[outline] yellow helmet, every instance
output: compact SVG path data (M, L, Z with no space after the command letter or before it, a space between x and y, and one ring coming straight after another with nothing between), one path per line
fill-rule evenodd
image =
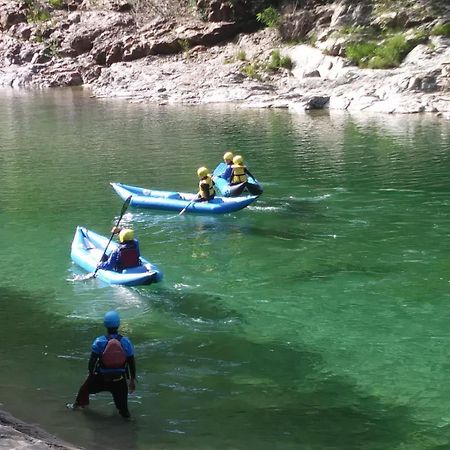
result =
M243 159L241 155L236 155L235 157L234 155L233 162L235 164L243 164Z
M134 238L134 232L132 229L128 229L124 228L126 229L122 229L119 234L119 239L120 243L122 243L133 240Z
M233 160L233 156L234 156L232 152L230 151L226 152L223 156L223 160L226 162L227 161L231 161Z
M199 178L202 178L208 175L208 169L205 167L201 167L197 170L197 174Z

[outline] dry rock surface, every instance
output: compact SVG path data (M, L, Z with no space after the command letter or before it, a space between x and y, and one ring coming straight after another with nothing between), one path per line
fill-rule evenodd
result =
M49 20L32 21L26 4L18 1L0 0L0 86L47 88L65 86L88 86L97 97L118 97L161 104L179 103L195 105L199 104L232 102L244 107L287 108L300 111L323 108L390 113L432 112L450 115L450 39L434 36L430 43L417 45L398 68L385 70L360 69L343 57L339 42L330 31L350 17L363 23L371 12L364 8L364 2L350 9L348 2L342 1L314 13L309 11L297 12L292 27L257 29L256 21L226 22L205 22L188 15L181 19L155 18L140 22L125 2L96 2L96 8L81 0L69 0L61 10L51 10ZM314 24L325 24L314 47L303 44L288 45L281 40L281 34L310 33ZM292 59L293 69L266 70L273 49Z

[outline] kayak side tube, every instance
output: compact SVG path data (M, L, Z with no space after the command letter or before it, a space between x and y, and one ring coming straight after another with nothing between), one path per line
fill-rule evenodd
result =
M88 272L94 272L100 260L109 239L83 227L77 226L71 247L71 258L73 262ZM142 265L135 267L126 269L121 272L99 269L96 274L96 277L105 282L112 285L124 285L128 286L143 285L159 282L163 279L163 275L156 265L141 257ZM112 241L108 247L107 256L119 245Z

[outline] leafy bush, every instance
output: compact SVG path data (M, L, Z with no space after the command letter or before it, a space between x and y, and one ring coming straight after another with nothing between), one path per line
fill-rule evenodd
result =
M256 63L250 63L241 68L241 70L247 77L258 80L261 80L261 76L258 70L259 68L258 64Z
M417 41L413 40L407 41L402 34L398 34L391 37L375 50L375 55L369 62L368 66L371 68L379 69L398 67L403 59L416 45Z
M274 8L273 7L269 7L256 14L256 20L261 23L267 27L275 27L279 24L280 20L280 15L278 11Z
M63 0L49 0L49 5L55 8L61 8L63 5Z
M444 24L439 24L434 27L431 32L432 35L441 36L450 37L450 22L448 22Z
M361 67L368 67L374 69L384 69L398 67L410 50L416 46L418 42L424 38L423 34L418 33L414 39L406 40L404 35L400 34L393 35L385 40L380 44L371 41L363 43L359 43L347 46L346 51L346 56L354 63Z
M277 49L278 50L273 50L271 53L270 60L268 66L269 70L277 70L282 67L291 70L293 66L292 59L288 56L282 56L279 50Z
M246 59L246 54L244 50L241 49L237 51L235 58L240 61L245 61Z
M31 22L44 22L50 19L50 14L47 10L41 9L33 9L29 11L28 17Z
M227 64L233 63L237 61L246 61L247 59L246 54L244 50L241 49L237 51L234 56L230 57L230 56L225 57L224 59L224 63Z
M346 57L359 66L364 66L364 62L365 64L371 56L372 57L377 47L377 44L373 42L367 42L365 43L357 43L351 44L347 46L345 51Z

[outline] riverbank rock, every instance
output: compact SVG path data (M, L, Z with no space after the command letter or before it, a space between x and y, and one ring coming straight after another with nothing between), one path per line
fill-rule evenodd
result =
M40 428L33 425L27 424L15 418L4 411L0 411L0 430L1 438L0 447L4 449L15 450L47 450L51 449L68 450L77 450L76 448L49 434Z
M198 11L203 11L215 21L206 22L193 15L154 17L145 20L133 10L133 2L105 0L95 2L76 0L63 2L58 9L41 3L0 0L0 85L17 87L36 87L85 86L91 88L94 96L127 98L134 101L194 104L221 102L232 102L244 107L290 108L296 110L323 108L372 111L389 113L450 112L450 42L448 38L435 36L417 42L399 67L392 69L360 69L344 56L348 39L338 30L370 26L380 29L409 24L426 29L439 20L430 16L424 6L397 11L394 15L383 12L375 17L376 9L370 0L355 4L346 0L324 5L320 2L308 1L304 9L286 8L278 28L261 28L254 15L260 6L258 2L197 1ZM312 34L316 36L314 46L305 44L286 44L286 39L311 39ZM285 67L273 63L275 56L291 60ZM445 22L447 16L445 10L440 20ZM238 20L230 20L238 14Z

